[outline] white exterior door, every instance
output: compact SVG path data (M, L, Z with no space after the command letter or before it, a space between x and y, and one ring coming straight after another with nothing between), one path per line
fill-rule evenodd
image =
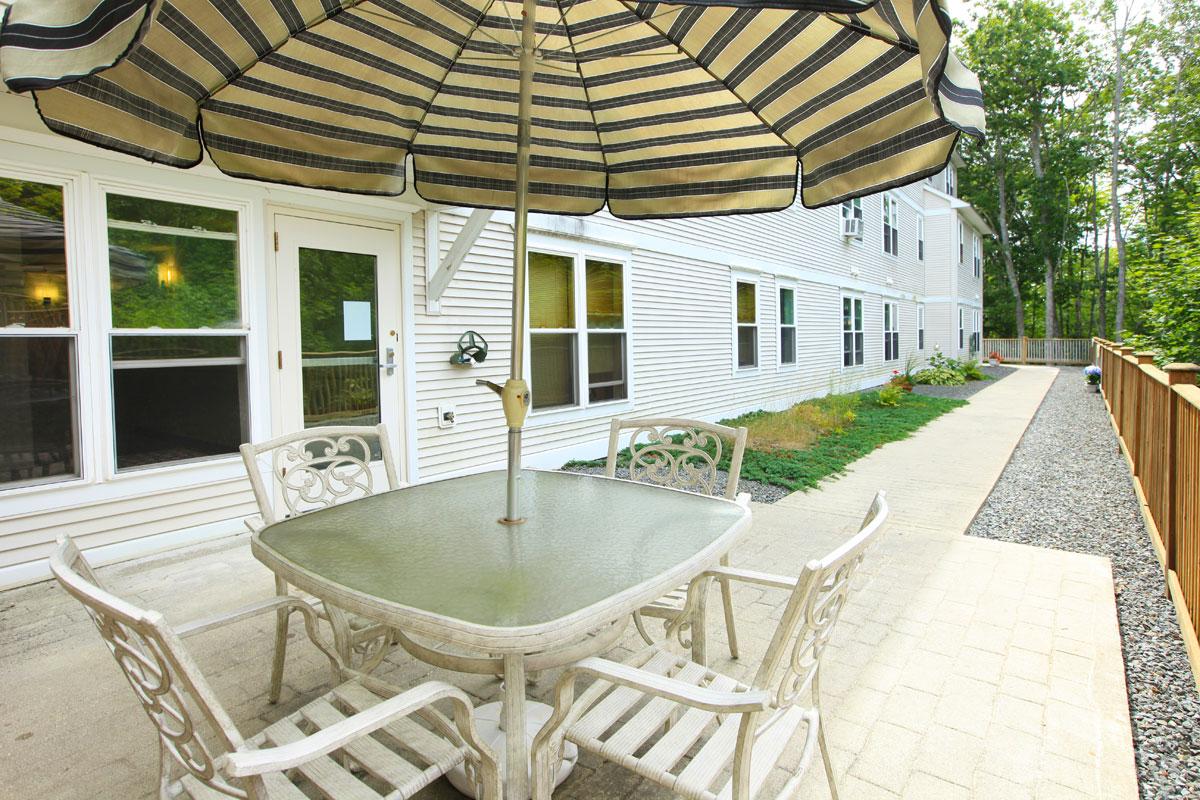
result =
M401 432L404 370L401 359L401 288L400 231L396 228L374 227L278 214L274 215L276 238L276 318L278 322L275 359L280 402L275 434L326 425L387 425L391 446L399 467L405 463Z

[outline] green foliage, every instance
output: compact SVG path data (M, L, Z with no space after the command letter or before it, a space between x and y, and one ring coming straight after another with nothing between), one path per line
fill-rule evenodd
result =
M62 221L64 217L63 210L63 195L61 187L54 185L16 179L0 177L0 200L16 205L52 220Z
M967 381L974 381L989 380L988 376L983 372L980 364L976 361L972 359L963 359L957 363L957 370L962 377Z
M962 385L967 382L962 374L953 368L943 366L941 367L930 367L915 374L913 380L915 384L942 386Z
M1163 236L1158 245L1158 258L1138 258L1131 266L1131 276L1146 309L1141 318L1142 333L1128 336L1127 341L1132 347L1155 351L1163 362L1200 363L1200 205L1193 205L1185 216L1186 226L1179 236Z
M901 386L892 384L884 387L878 390L876 394L876 401L879 405L887 407L898 407L906 394L907 394Z
M839 408L853 419L841 429L824 434L804 448L766 451L748 444L743 460L742 477L793 490L815 488L822 479L844 472L846 466L884 444L906 438L932 419L963 405L966 401L910 395L897 407L881 406L877 393L868 393L850 401L840 395L820 399L833 402L825 408ZM758 411L732 420L724 420L723 424L743 424L777 412ZM603 458L592 461L569 461L564 467L595 467L604 465ZM625 450L618 454L618 465L628 466L630 454ZM728 469L727 452L718 467Z

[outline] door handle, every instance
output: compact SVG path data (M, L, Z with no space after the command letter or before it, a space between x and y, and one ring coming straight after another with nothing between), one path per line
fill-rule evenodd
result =
M382 369L386 369L389 376L393 375L397 367L395 360L395 349L391 347L385 348L385 355L386 361L380 361L377 366Z

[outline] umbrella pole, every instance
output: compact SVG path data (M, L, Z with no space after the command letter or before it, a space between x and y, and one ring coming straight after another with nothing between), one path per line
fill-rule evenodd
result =
M516 167L514 243L513 255L512 353L509 378L501 396L509 429L508 433L506 513L501 523L518 524L524 521L520 515L518 485L521 463L521 442L523 421L530 405L529 389L524 378L529 169L534 67L536 0L523 0L521 45L519 61L519 92Z

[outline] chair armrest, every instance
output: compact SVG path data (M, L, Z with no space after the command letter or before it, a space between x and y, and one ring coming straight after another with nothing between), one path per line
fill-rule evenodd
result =
M268 612L282 609L297 610L304 614L313 614L314 610L309 602L301 598L289 596L274 596L233 610L202 618L174 627L176 633L181 639L206 632Z
M710 577L742 582L789 591L794 590L797 584L796 578L731 567L721 566L711 568L701 574L700 578Z
M771 693L760 690L737 692L720 691L699 686L623 664L596 657L589 657L566 669L572 678L581 675L587 675L619 685L633 688L701 710L717 713L745 713L764 710L770 706Z
M455 717L461 730L464 723L469 726L471 703L466 693L442 681L428 681L316 732L299 741L266 749L236 751L227 755L221 770L229 777L244 777L291 769L328 754L393 722L441 700L450 699L455 703ZM481 754L486 758L494 757L489 751ZM482 743L474 742L477 750Z
M260 515L253 515L242 520L251 533L256 533L260 531L265 527L265 523L263 519Z

